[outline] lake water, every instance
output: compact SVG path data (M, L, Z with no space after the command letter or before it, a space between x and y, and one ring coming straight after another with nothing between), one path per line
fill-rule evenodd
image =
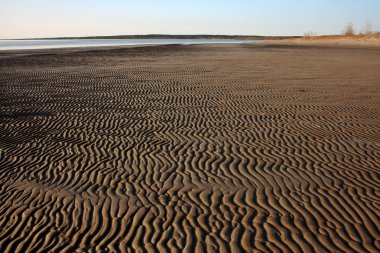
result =
M0 50L9 50L32 49L66 48L75 47L90 47L113 46L141 45L159 45L180 44L184 45L195 44L215 44L238 43L255 42L250 40L232 40L210 39L56 39L52 40L0 40Z

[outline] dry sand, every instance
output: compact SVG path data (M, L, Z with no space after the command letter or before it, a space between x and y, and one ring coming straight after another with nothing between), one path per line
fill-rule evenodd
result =
M339 47L343 46L348 47L346 46L353 47L380 48L380 34L373 34L371 35L359 35L347 36L343 35L327 36L314 36L298 38L287 39L277 40L270 40L258 41L257 44L286 45L300 45L307 46L305 45L314 46L339 46Z
M380 49L247 45L227 45L166 46L65 52L52 50L47 54L1 53L0 66L0 252L293 252L380 252Z

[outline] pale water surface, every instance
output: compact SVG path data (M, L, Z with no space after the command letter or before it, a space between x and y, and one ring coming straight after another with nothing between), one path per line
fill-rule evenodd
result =
M152 45L159 44L157 45L180 44L186 45L193 44L210 44L239 43L254 42L251 40L232 40L210 39L56 39L52 40L0 40L0 50L9 50L32 49L64 48L77 47L89 47L112 46L135 45Z

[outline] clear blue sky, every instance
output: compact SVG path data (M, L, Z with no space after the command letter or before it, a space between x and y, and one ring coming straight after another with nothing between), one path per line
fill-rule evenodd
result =
M302 35L306 32L312 31L319 34L340 34L347 22L352 22L358 32L362 30L368 20L373 24L373 30L380 31L380 0L132 0L10 0L0 0L0 38L19 38L42 37L137 34L230 34L253 35Z

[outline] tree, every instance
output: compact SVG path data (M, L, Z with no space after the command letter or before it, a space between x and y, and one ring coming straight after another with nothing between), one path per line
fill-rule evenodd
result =
M373 28L372 24L369 20L368 22L366 22L364 29L364 34L372 34L373 32L372 28Z
M354 27L352 23L348 23L345 28L343 34L345 35L349 35L347 36L353 35L355 34Z

